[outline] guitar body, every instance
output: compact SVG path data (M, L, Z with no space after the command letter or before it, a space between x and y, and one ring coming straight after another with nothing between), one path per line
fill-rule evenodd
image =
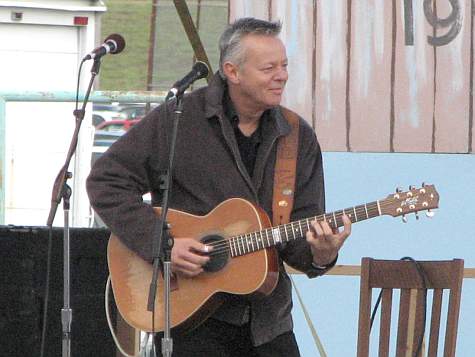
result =
M182 331L193 327L204 321L221 304L220 293L227 293L244 295L256 292L268 294L275 288L278 280L278 260L275 248L266 248L252 253L229 258L212 271L207 271L193 278L187 278L174 274L171 283L170 310L172 329ZM108 246L108 262L115 299L119 311L128 324L142 331L152 331L152 313L147 310L148 291L152 277L152 266L126 247L116 236L111 235ZM261 230L270 226L270 221L263 210L243 199L235 198L223 202L205 216L197 216L175 210L168 210L168 221L171 226L171 235L176 239L191 237L204 241L212 237L220 236L226 241L229 237ZM160 273L155 306L155 332L164 331L164 303L163 294L164 282ZM155 208L158 216L161 208Z

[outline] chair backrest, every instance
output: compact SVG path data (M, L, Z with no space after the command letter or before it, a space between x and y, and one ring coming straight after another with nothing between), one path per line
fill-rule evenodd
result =
M448 290L449 297L445 332L444 351L444 357L455 356L455 351L463 274L464 260L456 259L449 261L417 261L425 273L428 280L425 284L414 262L405 260L379 260L363 257L361 267L360 303L357 357L369 357L372 289L377 288L382 289L379 337L379 357L389 356L391 324L391 312L394 298L393 291L396 289L400 290L399 309L397 325L396 356L412 357L415 355L424 326L425 316L430 317L429 342L427 353L427 357L433 357L437 356L442 309L443 291ZM432 307L427 306L427 316L424 304L425 297L428 305L427 290L432 290Z

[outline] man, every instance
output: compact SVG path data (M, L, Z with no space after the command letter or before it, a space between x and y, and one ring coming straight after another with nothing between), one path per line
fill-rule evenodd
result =
M272 217L273 178L276 159L276 146L279 138L289 134L290 128L279 106L288 75L285 47L279 38L280 24L249 18L236 21L225 30L220 39L220 68L207 87L199 89L184 97L184 111L179 126L170 207L196 215L204 215L224 200L234 197L244 198L260 206ZM283 261L312 277L322 275L335 264L339 250L351 231L351 222L345 215L343 231L331 229L327 223L314 223L305 238L279 245L279 281L272 293L265 297L229 295L223 305L201 325L186 335L173 335L173 356L300 356L292 329L290 280L283 267ZM167 103L156 109L119 140L97 161L88 180L88 191L93 207L112 231L131 249L147 260L151 259L152 244L159 219L150 206L142 202L142 194L151 192L153 206L160 206L159 177L167 167L168 143L172 125L170 118L174 103ZM324 213L324 187L321 151L313 129L300 118L297 170L292 221ZM192 277L203 273L203 266L209 259L204 253L212 249L192 237L179 237L172 250L172 269L176 274Z

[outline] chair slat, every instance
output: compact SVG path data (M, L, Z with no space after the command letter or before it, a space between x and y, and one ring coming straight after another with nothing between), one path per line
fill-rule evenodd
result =
M435 357L437 356L439 337L440 330L441 310L443 293L443 289L434 289L431 316L430 338L429 341L428 357Z
M381 308L380 336L379 347L379 357L388 357L389 355L390 332L391 326L392 299L393 289L383 289Z
M408 348L407 343L407 338L409 318L410 296L410 289L402 289L401 291L399 308L398 327L396 353L397 356L405 356Z

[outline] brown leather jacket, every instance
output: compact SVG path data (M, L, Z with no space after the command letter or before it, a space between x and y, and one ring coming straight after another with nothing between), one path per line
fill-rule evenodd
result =
M206 214L224 200L234 197L244 198L260 206L272 217L273 182L277 139L289 133L290 128L279 107L273 108L262 124L263 141L259 147L253 177L250 177L241 159L230 120L225 117L222 105L224 82L215 74L208 87L198 89L185 97L183 115L180 121L174 162L173 185L169 207L197 215ZM147 260L151 260L152 240L159 220L150 206L142 201L142 194L151 192L153 205L160 206L159 178L168 166L168 146L172 130L173 102L157 108L138 123L115 143L96 162L87 181L87 189L92 206L111 230L131 249ZM244 323L249 312L253 340L255 345L263 344L282 333L292 329L291 306L291 283L283 268L282 261L312 277L325 273L313 268L310 248L304 239L299 239L279 247L280 278L276 288L270 295L260 299L237 297L232 297L215 313L214 318L237 324ZM324 183L321 151L313 129L301 118L300 125L296 185L292 220L314 216L324 212Z

